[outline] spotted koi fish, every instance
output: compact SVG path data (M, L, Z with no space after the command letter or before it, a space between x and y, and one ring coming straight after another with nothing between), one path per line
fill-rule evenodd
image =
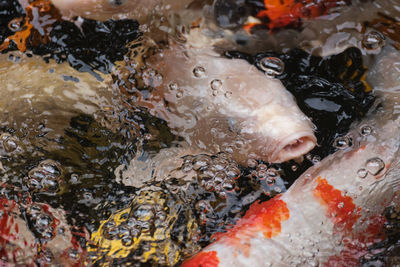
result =
M399 172L400 162L400 126L396 108L399 98L395 93L388 93L400 85L399 74L393 69L400 56L392 51L384 61L380 60L376 64L380 70L371 70L374 80L374 89L383 93L385 108L356 126L344 137L350 146L333 154L308 170L293 184L288 191L266 202L252 204L246 214L227 232L214 235L215 241L196 255L183 263L182 267L208 266L358 266L360 257L366 254L369 246L384 239L380 234L386 219L382 216L384 210L393 203L398 203L400 180ZM374 75L389 70L388 75Z

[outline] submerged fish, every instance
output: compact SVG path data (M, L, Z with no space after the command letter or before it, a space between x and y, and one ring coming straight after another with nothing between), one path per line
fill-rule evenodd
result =
M128 0L52 0L52 3L60 10L63 15L68 17L79 16L97 20L117 19L132 18L137 20L141 23L148 22L149 17L156 14L166 14L177 10L181 10L194 0L165 1L155 0L136 0L132 1Z
M169 126L185 139L190 145L214 153L226 149L231 150L234 159L240 162L246 159L250 156L272 162L281 162L301 156L313 148L316 142L311 122L299 109L293 97L283 86L280 80L268 77L244 60L238 59L226 59L214 52L211 46L202 46L196 37L195 41L188 40L183 46L172 42L169 47L147 60L150 72L156 72L153 77L160 77L148 81L149 86L154 88L148 100L142 99L138 100L138 105L148 106L153 114L167 121Z
M140 77L148 88L152 88L148 96L144 96L139 90L135 105L148 108L151 113L165 120L175 133L183 137L189 145L208 152L231 151L234 159L241 162L250 156L271 162L281 162L300 157L312 149L317 141L313 133L313 126L309 119L300 111L292 95L287 91L279 80L268 77L244 60L222 58L214 49L214 39L203 34L204 28L193 29L184 37L186 41L182 44L171 40L168 46L146 60L147 68ZM275 66L280 63L278 59L266 59L266 68L271 65L281 69L275 71L283 71L284 66ZM106 2L96 1L100 9L107 15L107 10L103 9ZM61 8L67 8L58 1L54 1L55 5ZM87 6L88 2L79 3L84 11ZM135 2L136 6L141 8L143 3ZM169 2L157 4L168 6ZM95 12L97 5L91 10ZM73 1L67 1L71 6Z
M400 181L399 177L400 157L400 122L398 116L398 103L399 71L395 67L400 58L400 54L387 46L384 57L376 62L374 69L370 73L370 80L377 92L382 94L384 108L355 126L345 137L352 140L352 147L336 152L308 170L283 194L263 203L254 203L236 225L225 233L215 235L216 241L192 258L183 263L182 267L193 266L312 266L326 265L331 266L348 266L358 265L360 257L366 254L368 246L378 239L377 235L385 222L382 212L398 197Z

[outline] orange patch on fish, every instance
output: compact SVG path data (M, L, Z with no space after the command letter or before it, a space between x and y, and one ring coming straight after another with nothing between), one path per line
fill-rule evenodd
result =
M219 259L216 251L211 251L207 252L201 252L183 263L180 267L217 267L219 264Z
M324 15L328 13L329 9L343 3L343 1L333 0L323 0L317 2L313 0L304 0L300 1L296 0L264 0L264 5L265 9L262 10L257 13L256 17L260 19L266 23L260 23L266 26L270 29L280 28L291 25L294 26L299 26L301 18L313 18ZM255 25L253 24L245 25L245 30L248 31Z
M281 232L281 222L289 219L290 213L286 203L277 196L271 200L261 203L257 202L252 204L246 213L237 223L233 228L224 233L219 233L212 236L218 241L227 242L232 245L240 247L243 252L248 255L245 251L250 249L250 244L249 242L250 238L256 235L260 232L267 238L271 238L280 234Z
M14 18L20 20L20 23L23 23L21 29L17 31L12 35L7 37L0 45L0 52L10 47L11 43L15 43L19 51L23 52L27 51L28 43L33 46L36 46L42 43L47 43L49 40L52 27L53 20L60 19L61 17L56 9L52 5L50 0L35 0L33 1L29 1L29 5L25 8L26 12L26 16L23 21L21 18ZM52 17L44 21L40 17L46 15Z
M316 181L317 185L313 192L314 197L319 200L321 204L327 208L327 216L333 220L334 224L343 228L348 231L351 231L353 226L360 217L360 209L357 210L352 198L348 196L343 196L342 192L334 187L328 183L326 179L322 179L319 176Z

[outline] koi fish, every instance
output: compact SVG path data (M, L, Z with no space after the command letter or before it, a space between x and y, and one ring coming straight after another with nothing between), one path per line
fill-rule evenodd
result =
M166 14L181 10L190 4L193 0L166 1L154 0L136 0L134 1L120 0L52 0L53 5L60 10L61 14L67 17L81 16L87 18L98 20L117 19L131 18L139 21L139 23L143 23L148 22L150 17L155 14Z
M355 126L346 137L354 144L350 147L336 152L308 170L284 193L266 202L252 204L244 216L229 231L214 235L215 241L198 254L183 263L181 267L208 266L326 266L350 266L357 265L361 256L365 254L368 246L378 239L378 234L385 221L382 215L384 209L397 199L400 182L398 172L400 164L400 122L397 115L398 95L395 90L399 85L399 71L394 69L400 57L390 46L369 74L371 83L384 99L384 108ZM383 72L389 68L391 72Z
M243 28L250 33L253 27L258 26L264 26L271 30L289 26L298 27L301 23L301 19L307 19L316 18L320 16L328 14L329 10L334 7L341 6L345 4L349 4L351 0L340 1L336 0L325 0L321 1L305 0L298 1L296 0L264 0L263 5L257 13L256 12L255 18L259 19L259 22L252 22L245 24ZM255 2L262 2L260 1L252 1Z
M129 18L137 19L140 22L148 21L148 17L155 13L167 14L172 11L179 11L190 5L193 0L168 1L152 0L148 1L138 0L134 1L116 0L52 0L53 4L66 16L81 16L98 20ZM276 29L291 25L298 26L302 18L315 18L327 14L329 10L335 7L350 3L350 0L325 0L321 1L303 0L299 1L295 0L255 0L244 3L244 5L250 4L256 8L251 13L255 13L255 17L261 22L253 23L248 23L244 25L244 29L248 30L257 25L262 25L266 26L270 29ZM218 6L222 8L232 8L232 6L243 4L242 1L232 1L216 0L213 7ZM235 14L231 10L230 15L240 16L244 14ZM243 10L239 8L239 11Z
M302 156L313 148L317 141L313 132L313 126L309 119L300 111L292 95L287 91L279 80L268 77L244 60L238 59L225 59L214 51L214 45L217 41L203 34L203 24L199 24L182 37L186 40L183 45L170 39L170 44L155 55L146 59L146 71L136 70L142 75L138 79L144 81L145 86L152 88L151 93L147 96L143 96L140 91L135 88L129 88L138 94L134 105L147 108L151 114L165 120L174 131L185 139L190 146L212 153L227 150L232 150L233 159L242 162L250 156L272 162L281 162ZM65 8L67 4L81 6L83 11L92 1L80 2L79 4L74 1L56 1L52 2L59 8ZM110 5L109 1L95 1L91 8L98 8L107 15L107 10L104 5ZM139 2L134 2L140 10L143 4ZM127 11L132 3L126 2Z
M285 89L280 80L268 77L243 59L226 59L214 52L212 46L206 45L208 38L197 37L194 29L188 37L187 42L183 45L172 42L169 46L147 60L148 72L153 73L153 78L147 78L148 85L154 89L148 98L140 97L137 101L137 105L147 106L152 114L161 118L168 122L169 127L186 140L190 146L212 153L223 151L227 147L232 150L232 158L239 162L245 161L249 156L271 162L282 162L299 157L311 150L316 144L312 123L299 109L292 95ZM145 82L148 74L143 74Z

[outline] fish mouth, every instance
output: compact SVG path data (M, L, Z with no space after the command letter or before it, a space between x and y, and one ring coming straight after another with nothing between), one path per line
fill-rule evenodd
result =
M317 140L313 133L307 132L299 132L301 133L296 133L288 136L282 140L273 152L271 157L270 162L275 163L279 163L287 161L293 159L297 158L305 154L314 148L317 142Z

